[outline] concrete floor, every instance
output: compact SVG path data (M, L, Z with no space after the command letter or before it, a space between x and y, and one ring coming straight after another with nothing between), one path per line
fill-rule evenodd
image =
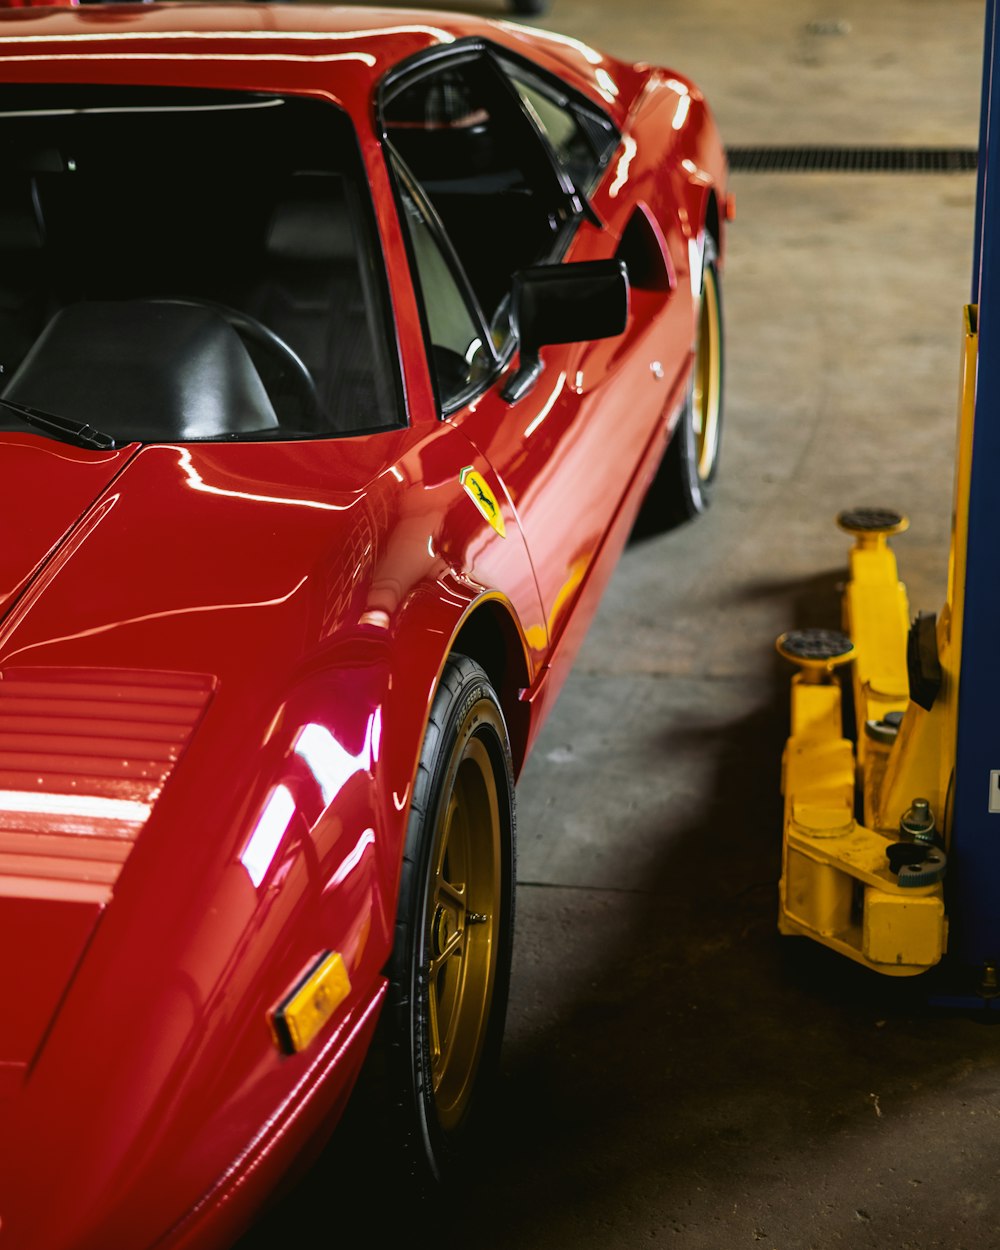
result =
M288 1229L317 1219L335 1238L347 1194L371 1209L372 1230L351 1240L378 1246L441 1244L487 1250L752 1247L770 1250L993 1248L1000 1219L1000 1035L979 1021L930 1010L920 984L885 981L802 940L778 938L775 923L780 834L779 757L787 731L788 670L772 651L775 635L794 624L836 624L847 543L832 522L842 506L885 503L910 513L913 528L895 544L914 610L939 608L946 579L962 305L969 289L975 176L741 174L732 179L738 203L725 282L728 331L727 425L715 505L698 523L630 546L576 668L520 785L519 929L500 1109L465 1195L392 1211L365 1176L378 1168L379 1145L366 1120L365 1086L319 1167L240 1249L293 1244ZM977 140L983 8L981 0L555 0L543 24L622 55L675 65L704 86L729 144L830 143L974 146ZM475 11L504 16L484 0Z

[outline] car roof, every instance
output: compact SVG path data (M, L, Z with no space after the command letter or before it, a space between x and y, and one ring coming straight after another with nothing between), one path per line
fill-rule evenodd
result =
M509 22L458 13L385 7L355 7L306 4L213 3L146 3L0 9L0 64L25 63L18 78L37 79L26 64L67 59L94 61L155 58L242 61L253 78L252 65L264 62L349 62L371 88L393 66L418 52L464 39L489 39L528 56L596 96L614 114L625 102L606 96L594 75L613 62L575 39Z
M482 22L430 20L449 16L379 9L294 5L159 3L18 9L0 13L0 48L4 56L16 56L29 43L32 53L48 56L119 55L135 42L157 55L190 52L190 40L205 55L237 52L250 58L266 44L268 52L310 58L323 57L334 43L338 52L377 59L382 69L415 52L481 31Z

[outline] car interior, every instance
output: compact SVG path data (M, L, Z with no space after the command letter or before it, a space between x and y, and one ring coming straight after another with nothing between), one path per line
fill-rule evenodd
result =
M325 101L201 91L78 87L24 88L0 89L0 137L9 171L0 194L0 365L4 399L104 430L118 439L267 438L360 433L399 425L402 414L396 355L372 213L353 130L342 110ZM207 371L224 403L195 404L198 381ZM0 419L8 429L17 417L0 410Z

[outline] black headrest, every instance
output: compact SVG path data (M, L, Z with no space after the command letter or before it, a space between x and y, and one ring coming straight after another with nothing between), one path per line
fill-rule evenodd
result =
M18 253L39 250L43 244L43 235L30 184L16 182L0 187L0 253Z
M171 441L216 437L278 428L277 416L240 336L219 312L201 306L137 300L113 302L80 302L64 308L51 319L2 393L11 400L69 419L83 421L124 441Z
M333 173L302 173L294 176L275 208L269 224L266 245L268 256L283 261L322 262L340 261L356 257L356 248L342 175Z

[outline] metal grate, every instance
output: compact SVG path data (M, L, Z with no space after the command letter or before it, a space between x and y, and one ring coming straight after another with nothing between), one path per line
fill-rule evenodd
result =
M977 169L978 151L974 148L880 148L817 146L742 146L728 148L729 165L732 171L764 173L849 172L874 173L950 173L973 172Z

